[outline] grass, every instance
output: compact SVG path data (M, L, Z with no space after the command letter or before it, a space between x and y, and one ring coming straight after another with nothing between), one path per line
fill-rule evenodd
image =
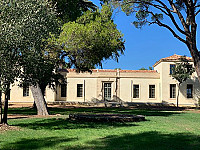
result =
M8 123L13 126L17 126L22 129L18 131L9 131L0 133L0 150L7 150L12 149L19 150L39 149L50 150L80 150L122 150L167 150L171 149L190 150L197 150L200 146L200 113L195 113L191 111L168 111L148 110L117 108L65 108L50 108L51 114L61 114L64 116L49 118L39 118L17 119L10 119ZM92 113L113 113L136 114L145 115L147 120L143 122L123 123L110 123L102 122L100 123L73 121L67 119L66 115L70 113L81 113L79 112ZM15 114L30 115L36 113L32 108L14 108L9 110L9 114Z

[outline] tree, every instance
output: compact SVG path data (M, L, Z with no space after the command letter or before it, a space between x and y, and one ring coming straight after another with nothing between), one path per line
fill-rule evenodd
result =
M142 0L100 0L104 2L108 1L112 3L115 7L120 6L123 11L128 15L135 14L136 19L133 23L137 29L147 24L150 25L155 24L168 30L172 33L172 35L187 46L189 50L194 61L195 70L196 70L198 76L199 82L200 80L200 56L199 51L197 48L197 42L196 38L197 34L197 24L196 19L200 12L200 4L198 0ZM170 22L167 22L162 19L166 18L170 20Z
M138 70L149 70L143 67Z
M143 67L138 70L152 70L154 69L150 66L149 65L149 69Z
M43 46L37 48L38 53L35 53L30 50L29 53L25 53L24 56L23 60L21 64L23 66L24 70L21 77L22 81L22 85L25 83L30 83L35 86L31 86L31 90L33 94L34 100L38 99L40 103L36 103L37 109L39 115L48 115L48 113L46 103L44 96L45 90L47 86L51 87L55 90L55 86L61 82L64 82L64 77L60 74L58 72L58 66L61 62L59 58L60 58L60 53L61 49L60 49L54 45L52 45L43 40L44 39L50 37L48 36L44 37L41 42L42 42ZM59 21L59 25L61 25L66 22L75 20L77 17L81 16L83 12L91 8L91 9L95 9L96 7L92 2L88 2L83 0L58 0L49 0L48 7L49 7L54 10L56 7L56 11L55 15ZM48 30L52 32L54 30ZM57 20L54 17L55 21ZM57 30L55 26L54 28ZM34 48L33 51L35 51ZM59 27L58 25L57 28Z
M112 18L111 20L112 15L111 6L104 5L101 10L98 10L94 12L90 10L86 12L74 22L69 22L63 25L61 33L58 40L57 39L57 44L62 45L63 53L63 58L66 57L67 62L67 66L70 67L74 66L79 71L87 71L97 65L102 66L102 60L113 58L117 61L121 53L123 54L124 49L125 49L123 40L122 35L117 29L115 24L114 24Z
M178 102L180 88L181 84L187 80L189 77L190 79L190 77L194 71L194 69L191 64L189 64L188 60L184 57L183 57L179 60L181 61L180 63L176 63L174 68L171 69L173 69L172 72L172 77L178 81L177 85L178 87L177 102L177 106L178 108L179 100Z
M2 28L0 27L0 65L0 101L1 99L2 95L1 93L4 93L5 95L4 110L3 119L2 116L2 100L1 103L1 123L6 124L7 124L7 119L8 103L10 90L10 86L13 82L14 83L16 77L19 76L20 70L20 68L17 62L18 60L18 54L17 50L16 50L11 47L7 47L7 45L3 42L7 42L1 40L5 38L2 37L7 35L3 35L1 31ZM1 19L1 14L0 17Z
M19 44L20 46L21 39L18 38L19 34L17 34L17 32L19 24L14 27L14 24L12 16L9 16L10 14L6 12L12 11L12 8L6 2L2 1L0 1L0 92L5 94L4 113L3 118L0 123L7 124L7 118L8 102L10 90L10 85L15 82L16 77L18 77L20 73L19 58L20 52L18 48ZM0 93L0 100L2 96ZM15 14L18 15L20 14Z
M48 43L47 39L50 38L50 33L58 33L59 29L58 23L55 11L46 1L40 0L19 0L13 1L11 0L6 2L2 0L0 3L1 7L1 16L0 20L1 38L0 50L4 56L9 56L6 61L6 57L1 57L5 65L2 69L2 71L8 70L10 68L9 72L3 73L4 76L0 79L8 83L6 87L16 79L16 75L12 75L11 70L17 68L13 65L19 65L21 70L23 68L23 73L21 77L23 82L25 79L29 79L28 81L31 86L32 91L35 102L38 110L38 114L43 115L48 114L44 98L42 94L41 88L38 83L39 82L38 78L31 78L36 76L35 73L38 73L38 65L41 64L41 59L47 62L45 65L50 62L46 58L45 48ZM7 54L14 54L18 59L13 58ZM28 70L33 72L31 77L30 74L27 74ZM13 78L8 78L11 74ZM2 78L5 77L5 80ZM14 62L14 60L18 60ZM35 68L31 67L35 66Z
M1 50L5 50L6 55L8 50L8 52L15 52L18 59L12 59L17 61L16 63L12 63L11 58L7 61L13 64L11 65L4 66L9 68L13 65L20 65L19 70L24 69L20 73L20 77L23 84L29 83L34 97L39 115L48 115L46 104L44 97L44 92L46 85L50 85L58 81L59 75L60 74L56 74L57 65L59 62L60 54L64 50L49 42L52 40L46 40L52 37L51 34L56 38L56 33L59 33L59 26L57 21L57 17L55 12L51 5L45 1L41 0L22 0L24 1L19 1L1 2L1 29L1 36L1 43L7 44L5 47L3 44ZM109 51L109 53L103 52L105 53L101 55L101 59L105 58L106 59L112 56L117 58L117 52L119 48L118 42L114 50L113 48L113 53ZM76 59L76 61L70 61L76 66L82 70L86 70L85 64L87 63L82 63L80 59ZM94 57L84 57L85 61L83 62L88 62L89 65L91 59L93 64L86 67L88 68L93 68L96 63L100 63L100 59L97 61L93 61ZM75 58L82 58L83 53L79 50L77 50L78 54ZM18 76L14 75L13 78L13 82L11 79L7 79L8 83L13 83ZM70 58L74 56L73 50L69 52L71 54ZM122 44L122 48L124 51L123 41ZM105 40L106 43L111 41ZM95 44L94 40L92 44ZM96 59L99 56L95 56ZM5 61L3 58L1 61ZM14 69L17 67L11 67ZM101 42L104 43L103 39ZM110 46L115 46L114 44ZM66 50L64 52L66 55ZM114 28L116 30L115 25ZM5 58L7 57L0 57Z
M56 7L57 15L57 17L63 24L68 22L70 21L74 21L79 17L85 12L90 9L92 10L96 10L96 5L94 5L91 1L83 0L49 0L50 4L51 2L52 7Z

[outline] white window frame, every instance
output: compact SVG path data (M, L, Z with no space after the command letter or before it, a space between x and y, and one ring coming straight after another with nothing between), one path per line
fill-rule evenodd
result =
M132 98L135 99L140 99L140 90L141 92L140 84L133 83L132 86ZM139 87L138 97L134 97L134 85L138 85L139 86L138 89Z
M112 86L112 82L103 82L103 96L104 100L112 100ZM106 99L105 96L105 84L110 84L111 86L110 87L106 87L110 89L110 99ZM107 94L108 94L108 93L107 92Z
M83 84L77 84L77 88L76 91L77 89L76 94L78 95L75 95L79 98L82 98L83 96L83 91L84 93L83 89L84 91L83 86ZM78 85L82 85L82 92L80 96L79 96L78 92L81 92L79 91L78 90Z
M169 91L170 91L169 95L170 99L176 99L177 94L176 89L176 84L170 84L169 87ZM175 85L175 96L173 98L174 93L173 95L173 87L171 92L171 85ZM172 95L172 97L170 96ZM172 94L171 93L172 91Z
M149 84L148 87L148 98L151 99L156 99L156 84ZM155 89L154 87L154 97L150 97L150 86L153 85L154 85Z

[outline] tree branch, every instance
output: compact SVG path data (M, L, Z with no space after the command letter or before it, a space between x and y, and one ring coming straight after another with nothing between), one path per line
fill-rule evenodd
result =
M195 13L195 17L196 16L200 13L200 9Z
M133 3L139 4L143 3L147 5L149 5L157 9L158 9L171 19L172 22L178 31L183 34L187 36L189 36L188 29L189 28L184 28L184 30L181 29L177 23L174 17L171 12L173 11L169 9L163 2L159 0L154 0L160 4L161 5L157 5L147 1L139 1L133 2L131 1L130 3L130 1L125 4L131 4L129 3L135 4ZM183 24L182 22L183 27L186 27L186 24L182 15L178 10L178 12L180 17L178 18L182 18L183 22L182 20ZM177 14L177 11L174 10L173 12Z
M174 30L169 26L163 23L158 19L156 19L156 24L158 24L160 26L167 28L173 35L173 36L182 42L186 44L187 44L187 41L182 38L176 34ZM155 14L152 12L147 12L151 14L156 18Z
M178 15L179 19L180 20L182 25L184 29L187 34L185 35L189 36L188 31L189 33L189 28L183 16L179 10L177 9L172 0L168 0L169 3L174 10L174 12Z

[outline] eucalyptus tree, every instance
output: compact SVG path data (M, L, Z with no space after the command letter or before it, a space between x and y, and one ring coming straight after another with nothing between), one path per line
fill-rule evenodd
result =
M123 11L128 15L135 15L133 23L134 24L136 28L140 28L144 26L145 25L150 25L155 24L166 29L171 32L174 37L187 46L188 50L189 50L194 61L195 70L196 70L198 76L199 82L200 80L200 55L199 51L197 47L197 25L200 23L196 21L199 16L200 12L200 1L198 0L102 0L100 1L106 2L110 2L116 7L120 7L122 11Z
M188 61L185 57L182 57L180 60L180 62L175 64L175 67L173 68L171 76L178 81L177 85L178 87L177 102L177 108L179 105L179 93L181 84L187 80L189 77L190 79L190 77L194 71L194 68L193 67Z

